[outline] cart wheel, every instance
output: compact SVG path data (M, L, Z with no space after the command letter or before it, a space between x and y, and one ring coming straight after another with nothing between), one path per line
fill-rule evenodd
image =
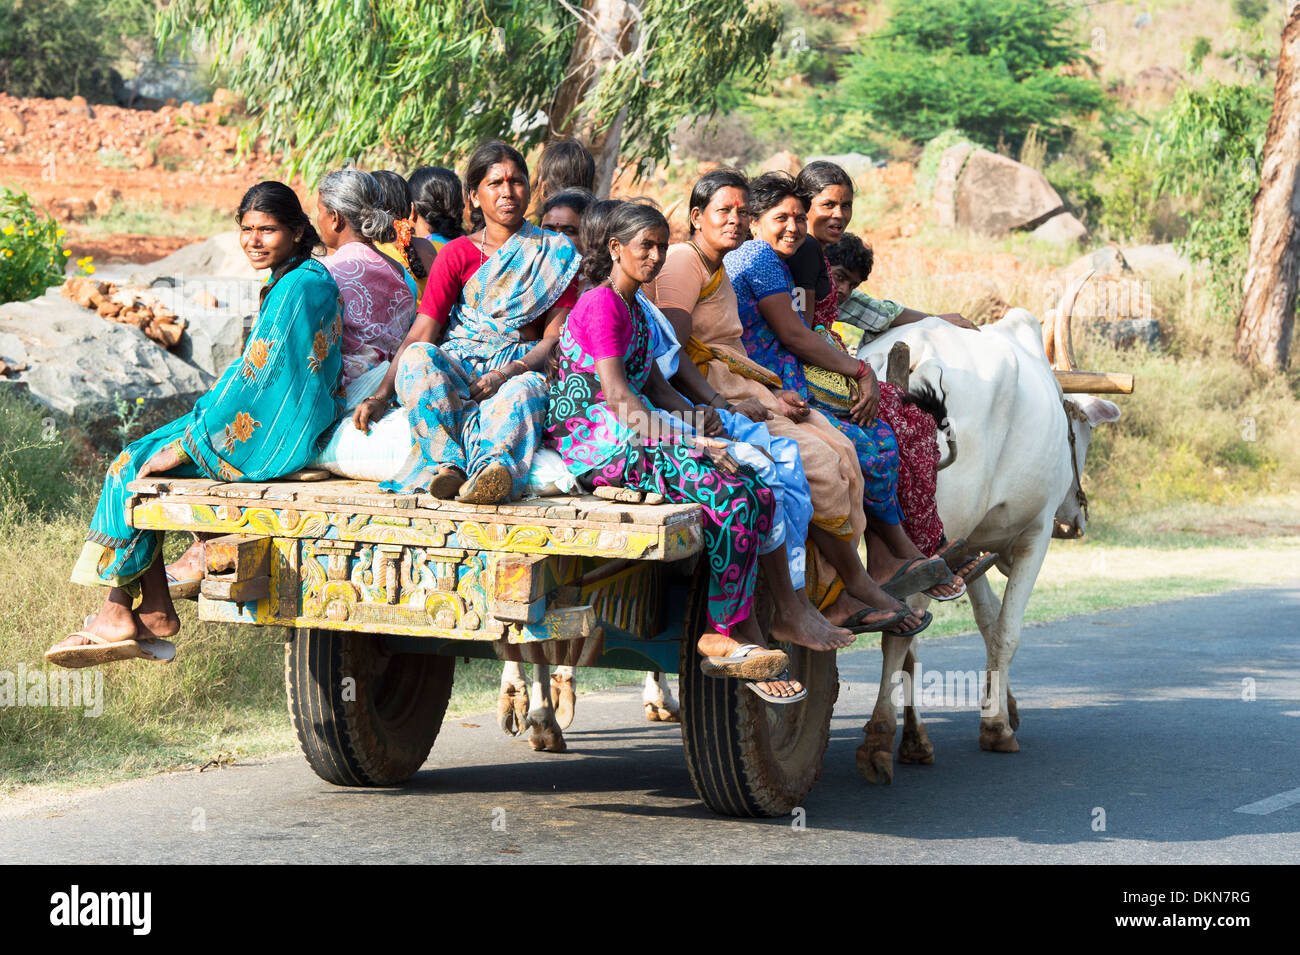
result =
M802 802L819 776L830 733L830 721L839 686L835 652L815 652L799 646L774 643L790 655L792 675L808 688L808 696L800 703L780 705L765 703L739 680L703 676L694 642L704 627L707 578L702 572L694 581L682 636L679 687L682 733L687 764L695 791L709 808L724 815L772 817L787 814Z
M439 733L453 683L454 658L422 654L391 654L382 636L329 630L289 629L286 642L285 673L289 710L304 754L311 768L326 782L348 786L382 786L400 783L415 773L425 761Z

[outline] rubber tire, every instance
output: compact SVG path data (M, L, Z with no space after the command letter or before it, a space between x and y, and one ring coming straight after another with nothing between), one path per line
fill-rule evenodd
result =
M802 803L819 777L830 734L830 721L839 688L836 654L773 642L791 656L791 673L809 689L808 698L796 704L766 704L740 680L703 676L693 634L704 633L707 578L701 574L694 580L683 629L679 678L679 695L682 737L691 782L702 801L713 811L727 816L754 817L785 816Z
M437 738L452 689L455 658L426 654L390 654L382 636L330 630L290 629L286 638L285 673L288 707L303 752L311 768L325 781L342 786L388 786L402 783L421 768Z

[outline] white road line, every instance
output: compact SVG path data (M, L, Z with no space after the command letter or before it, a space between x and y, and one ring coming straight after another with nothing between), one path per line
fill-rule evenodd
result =
M1298 788L1277 794L1255 802L1236 808L1234 812L1259 815L1268 814L1291 806L1300 803L1300 788Z

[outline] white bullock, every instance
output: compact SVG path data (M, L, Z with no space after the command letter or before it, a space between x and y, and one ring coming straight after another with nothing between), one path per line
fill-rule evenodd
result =
M890 348L897 341L909 344L912 370L908 392L938 398L941 443L947 444L937 486L937 507L949 539L965 537L973 548L1000 554L998 568L1009 578L1003 600L999 601L986 577L967 588L987 652L986 699L981 709L980 744L984 750L1016 753L1018 717L1008 683L1009 669L1019 643L1025 609L1052 536L1081 536L1085 518L1079 482L1093 426L1120 417L1117 405L1089 395L1064 397L1048 362L1038 318L1019 307L979 331L957 328L935 317L890 331L864 345L859 352L883 377ZM882 637L884 657L879 695L857 756L859 772L873 782L891 782L897 715L894 690L900 676L910 682L915 659L910 639ZM933 749L913 705L907 707L899 756L903 762L933 762ZM916 695L904 693L904 700L914 704Z

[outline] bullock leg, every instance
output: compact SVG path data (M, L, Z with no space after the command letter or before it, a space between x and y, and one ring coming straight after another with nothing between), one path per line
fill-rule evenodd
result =
M522 670L521 664L514 662L506 662L503 667L498 701L497 714L498 722L503 731L512 736L518 735L524 727L529 707L528 689Z
M908 686L904 696L904 719L903 730L898 752L899 761L904 763L934 764L934 748L928 737L926 727L920 718L916 704L917 692L915 681L916 654L914 648L909 647L903 665L904 678Z
M967 586L977 625L983 636L992 633L1000 614L1002 605L986 578L981 578ZM1011 730L1018 730L1019 726L1018 708L1014 697L1010 692L1008 680L1002 679L1006 687L1008 720ZM986 696L989 682L986 678ZM987 649L989 637L985 636Z
M576 674L573 666L557 666L550 679L550 696L557 723L561 730L567 729L572 723L576 705Z
M890 784L893 778L893 745L897 722L896 696L895 686L904 686L903 693L910 692L910 684L904 685L903 665L913 638L892 636L882 632L882 674L876 703L869 721L864 727L865 739L856 752L858 773L871 783Z
M557 722L549 693L550 675L550 668L548 664L535 664L532 694L532 705L528 711L524 725L532 730L530 737L530 744L535 751L544 751L558 753L566 751L566 745L560 728Z
M981 713L980 744L982 749L997 752L1018 752L1019 747L1012 721L1009 688L1009 667L1018 647L1026 606L1045 557L1051 530L1049 526L1039 530L1027 543L1018 542L1007 561L1010 565L1007 586L994 625L984 633L987 653L986 671L988 687L987 699ZM1019 723L1017 711L1014 722Z
M654 722L680 722L680 707L673 695L665 674L658 672L647 672L643 692L643 703L646 720Z

